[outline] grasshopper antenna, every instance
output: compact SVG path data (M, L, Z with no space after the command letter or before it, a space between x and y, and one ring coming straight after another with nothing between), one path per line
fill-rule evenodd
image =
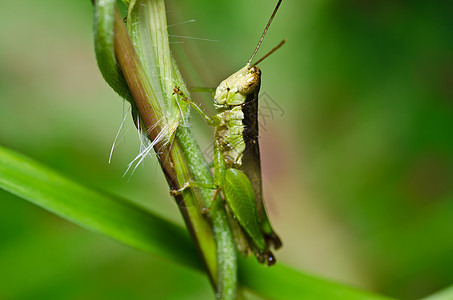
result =
M249 65L259 49L262 42L267 32L269 27L273 20L282 1L283 0L279 0L268 22L258 43L252 55L247 64L248 65ZM276 50L276 49L272 51L270 52L272 52ZM276 48L278 48L277 46Z
M283 45L286 41L286 39L283 40L275 47L260 59L251 66L253 67L257 65L262 61L273 53Z

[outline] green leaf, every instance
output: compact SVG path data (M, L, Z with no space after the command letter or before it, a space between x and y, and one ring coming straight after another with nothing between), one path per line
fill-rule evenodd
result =
M259 264L249 259L241 259L239 266L239 281L241 285L248 288L267 299L298 300L302 299L307 300L381 300L385 299L390 300L391 298L378 295L362 291L346 286L334 282L330 282L298 271L278 263L272 267L268 267Z
M86 187L67 178L45 166L11 150L0 147L0 187L10 192L83 227L93 231L101 233L132 247L162 258L179 263L196 269L203 270L203 266L195 248L186 231L180 227L165 220L123 199ZM280 264L269 268L262 266L250 259L242 259L240 265L240 285L268 298L277 299L319 299L374 300L387 298L354 289L304 274Z
M449 287L444 289L428 297L422 299L425 300L452 300L453 298L453 286L451 286Z
M130 91L121 69L116 59L114 51L114 18L113 18L116 5L116 0L110 0L102 1L96 0L94 7L94 39L96 58L99 68L105 80L118 94L129 102L133 103L133 99Z
M45 209L61 217L90 230L101 233L132 247L169 260L185 264L196 268L203 269L201 262L187 232L182 228L163 219L123 199L85 187L30 159L10 150L0 147L0 187Z

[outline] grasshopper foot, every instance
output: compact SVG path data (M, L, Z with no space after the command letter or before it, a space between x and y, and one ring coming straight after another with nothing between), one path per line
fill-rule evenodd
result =
M170 195L174 197L180 195L183 191L189 187L190 187L190 182L186 182L181 188L177 189L171 189L169 193L170 193Z
M173 94L175 94L181 96L183 101L188 102L190 103L190 99L186 97L184 93L180 90L178 86L174 86L173 89Z
M183 95L182 91L178 88L180 87L174 86L173 90L173 94L182 95Z

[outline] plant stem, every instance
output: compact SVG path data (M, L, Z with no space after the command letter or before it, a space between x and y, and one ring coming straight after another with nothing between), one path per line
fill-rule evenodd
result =
M150 140L156 142L154 148L163 171L171 189L177 190L192 178L196 181L208 183L212 181L212 175L192 134L186 120L183 115L181 124L176 130L176 139L167 140L159 138L168 123L162 122L167 117L163 112L153 90L146 73L130 39L119 12L115 9L113 24L114 24L113 45L115 55L133 99L132 107L137 109L140 114L140 120ZM237 260L235 246L228 222L223 201L219 197L207 217L201 214L200 206L205 206L211 199L211 191L201 190L197 194L191 189L187 189L175 197L188 228L195 240L202 257L212 283L216 288L216 294L219 299L235 299L237 282ZM160 61L171 61L170 68L173 73L174 83L184 90L187 90L179 72L168 51L169 59L160 59ZM165 12L163 0L151 1L155 7L156 13L161 13L153 21L165 20ZM172 91L171 84L163 85L163 93L171 95ZM105 5L104 1L96 1L97 6L100 2ZM164 69L161 65L158 69Z

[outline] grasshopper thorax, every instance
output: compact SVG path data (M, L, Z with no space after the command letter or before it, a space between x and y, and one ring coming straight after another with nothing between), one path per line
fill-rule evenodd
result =
M254 66L247 65L238 71L230 76L228 78L221 82L217 89L214 97L215 105L219 108L226 108L230 106L242 105L245 101L247 96L248 95L259 90L261 79L261 71L258 67Z
M222 120L221 125L216 130L216 138L220 144L220 148L225 159L227 166L240 166L242 163L242 157L246 147L246 143L243 136L245 128L244 121L245 118L243 108L251 99L255 99L254 94L258 94L260 86L261 72L259 67L247 65L238 71L230 76L220 84L214 97L215 105L218 111L217 117Z

